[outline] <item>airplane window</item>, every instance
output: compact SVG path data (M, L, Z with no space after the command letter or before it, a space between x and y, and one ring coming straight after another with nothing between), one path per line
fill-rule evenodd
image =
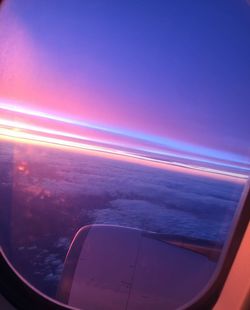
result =
M239 209L239 202L248 182L250 171L250 132L249 128L250 100L250 35L250 1L128 1L94 0L56 1L5 0L0 8L0 243L7 257L19 273L34 287L51 298L81 309L144 309L178 309L199 295L213 278Z

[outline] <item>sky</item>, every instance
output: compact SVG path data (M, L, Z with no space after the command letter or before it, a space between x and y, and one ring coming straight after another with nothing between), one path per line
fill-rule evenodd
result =
M113 135L112 138L118 145L129 140L145 149L148 145L158 152L170 151L179 155L197 156L201 159L228 162L249 168L250 156L250 6L247 0L193 1L149 1L145 0L117 1L100 0L74 1L57 1L5 0L0 11L0 105L11 99L15 106L76 120L87 126Z

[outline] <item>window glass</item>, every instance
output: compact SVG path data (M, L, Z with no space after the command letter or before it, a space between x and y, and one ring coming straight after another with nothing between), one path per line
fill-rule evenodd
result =
M12 264L29 283L46 295L70 305L86 309L176 309L196 297L206 286L216 270L222 249L229 236L243 191L250 173L250 132L249 128L250 100L250 35L250 9L248 1L169 2L165 1L55 1L5 0L0 9L0 237L1 245Z

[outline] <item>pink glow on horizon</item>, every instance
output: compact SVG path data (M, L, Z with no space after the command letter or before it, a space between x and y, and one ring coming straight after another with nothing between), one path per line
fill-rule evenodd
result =
M59 112L63 115L67 115L76 119L80 117L99 123L109 124L114 126L118 125L129 128L145 130L151 132L153 125L147 114L143 118L137 117L141 115L140 104L136 104L139 98L126 98L126 94L121 94L115 89L109 90L99 85L92 85L92 88L83 80L88 78L84 76L80 86L75 86L75 80L67 76L67 71L63 75L56 63L50 56L45 46L42 46L39 41L36 41L23 21L16 16L7 2L1 9L0 34L1 41L0 60L1 69L3 73L0 77L0 94L1 98L7 98L14 101L25 102L26 107L30 109L41 109L51 112ZM172 134L179 136L181 132L171 128ZM129 108L127 102L133 100L133 109Z
M91 116L92 104L91 99L89 105L85 104L86 100L83 89L79 97L79 92L74 91L74 85L69 82L65 77L61 77L52 61L47 54L45 49L36 42L34 40L25 26L12 11L8 7L8 2L1 7L0 34L1 43L0 56L0 65L1 69L0 82L0 96L14 100L25 101L27 107L32 108L45 107L47 110L66 111L76 116L80 113L84 113ZM90 100L90 95L86 94L87 100Z
M94 144L90 144L87 142L101 142L83 136L65 132L23 123L4 119L0 119L0 136L4 139L32 144L36 144L54 147L55 148L64 148L78 151L82 151L91 155L105 157L117 160L121 160L139 164L178 172L201 175L214 178L230 180L236 182L246 182L246 176L240 174L206 168L196 167L181 163L176 162L172 163L167 161L152 158L138 154L120 150L114 147L108 146L107 147ZM83 140L80 143L79 140Z

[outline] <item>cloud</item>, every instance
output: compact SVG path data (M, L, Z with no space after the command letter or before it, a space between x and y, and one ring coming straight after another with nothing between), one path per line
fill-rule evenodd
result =
M208 239L225 238L227 232L241 193L242 187L238 184L197 176L183 174L125 162L73 153L59 152L52 150L42 150L33 148L30 154L25 154L25 149L20 149L20 152L16 152L16 158L23 157L30 163L30 176L17 174L15 181L21 189L29 195L44 198L45 193L49 193L53 210L53 201L58 201L58 210L65 208L65 204L60 203L61 197L67 197L69 201L74 201L73 207L78 211L81 223L85 223L87 217L94 223L101 223L131 226L148 230L194 236ZM69 213L69 217L74 216Z

